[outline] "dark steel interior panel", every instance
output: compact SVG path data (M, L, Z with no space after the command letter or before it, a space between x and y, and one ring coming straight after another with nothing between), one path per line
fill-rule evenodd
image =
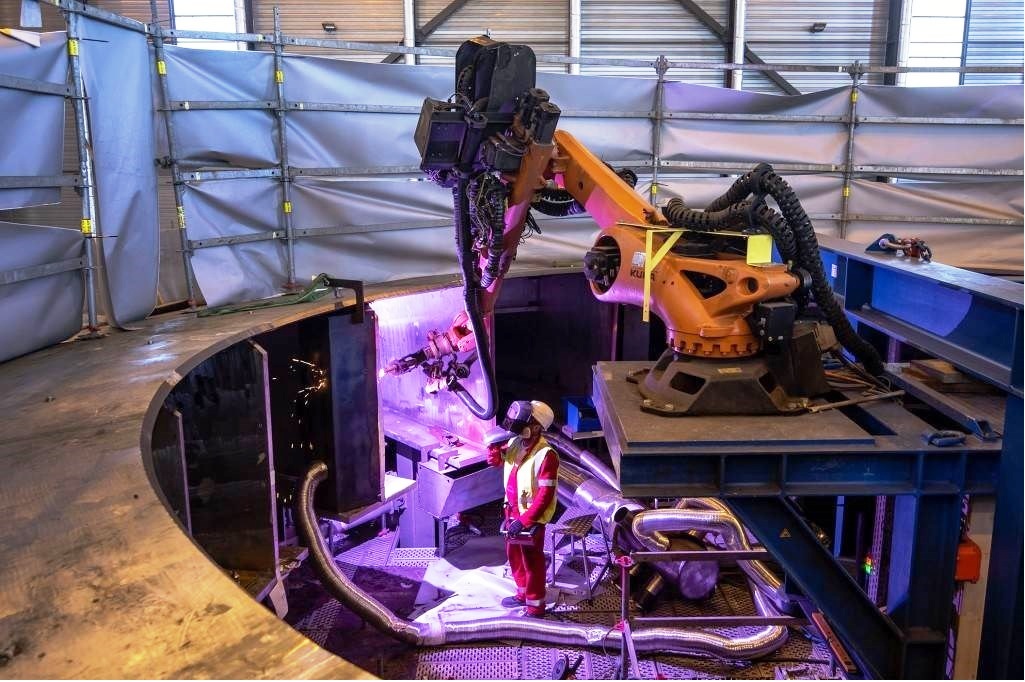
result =
M187 483L183 426L181 413L164 403L158 414L153 431L152 451L154 474L170 510L186 530L191 534L192 528Z
M561 397L569 395L588 395L591 389L591 366L597 361L611 359L616 306L595 300L584 276L577 272L572 274L512 279L504 282L494 315L496 365L502 406L515 399L537 399L547 402L558 414L562 408Z
M277 563L277 542L273 514L272 455L268 444L264 353L250 342L234 345L203 362L179 382L168 399L182 415L190 513L193 538L224 568L274 574Z
M334 427L333 452L333 465L327 484L334 490L340 512L377 503L381 498L384 471L382 445L379 426L376 368L375 331L376 318L373 311L367 310L362 323L355 323L349 315L328 317L330 345L330 374L329 383Z
M317 491L316 505L325 512L340 513L378 502L383 480L383 460L377 423L377 385L375 376L374 313L366 310L363 323L355 323L349 313L311 318L261 335L256 339L267 351L271 377L272 433L281 498L286 501L292 498L297 482L313 461L322 460L329 464L329 479Z

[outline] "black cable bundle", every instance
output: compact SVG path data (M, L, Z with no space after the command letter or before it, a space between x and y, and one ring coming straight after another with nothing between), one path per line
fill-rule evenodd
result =
M469 202L469 214L474 225L477 229L475 240L479 245L488 249L488 258L483 269L479 274L479 283L481 288L488 288L499 276L501 259L503 255L503 243L505 204L508 193L507 187L491 174L484 173L469 184L468 198Z
M724 193L710 203L703 212L687 209L679 199L673 199L662 212L673 226L707 230L724 229L740 214L748 215L751 222L767 230L772 236L783 258L808 272L811 280L811 293L822 314L833 328L840 343L857 357L871 374L879 376L883 373L882 361L876 349L856 333L836 299L823 270L816 234L810 220L789 184L767 164L761 164L750 172L742 176ZM771 196L780 208L779 214L764 204L765 195ZM756 196L753 202L745 201L752 193Z
M453 190L454 217L458 258L464 282L463 288L465 308L472 331L486 384L486 404L482 407L456 379L449 387L478 419L488 420L494 417L497 407L497 385L486 330L477 295L478 286L475 280L474 256L470 223L468 190L470 181L461 176Z

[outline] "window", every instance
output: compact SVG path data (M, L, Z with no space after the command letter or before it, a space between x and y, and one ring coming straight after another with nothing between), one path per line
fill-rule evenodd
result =
M174 25L176 29L182 30L239 33L245 32L245 21L244 2L240 0L173 0ZM246 43L220 40L190 39L178 39L176 43L180 46L197 47L208 49L231 50L246 50Z
M906 66L961 66L962 47L964 35L966 0L913 0L907 40ZM902 84L908 86L955 86L959 84L959 74L955 72L928 73L929 72L903 74Z

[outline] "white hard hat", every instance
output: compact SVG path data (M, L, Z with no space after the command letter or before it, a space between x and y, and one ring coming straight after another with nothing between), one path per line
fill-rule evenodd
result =
M531 408L531 416L542 425L543 429L546 430L550 428L555 418L553 409L543 402L534 400L530 402Z

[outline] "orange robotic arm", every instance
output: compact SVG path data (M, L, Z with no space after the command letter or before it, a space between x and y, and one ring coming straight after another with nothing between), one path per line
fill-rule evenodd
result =
M626 182L567 131L557 130L554 135L554 151L525 156L510 196L528 196L517 204L510 199L506 220L504 274L519 242L531 195L549 176L572 196L602 227L594 248L604 256L605 277L590 277L592 291L600 301L643 305L646 231L667 225L659 210L639 196ZM702 357L740 357L758 353L762 344L745 319L759 302L789 296L799 285L799 279L782 264L749 265L742 256L722 253L709 257L686 256L671 250L653 269L650 289L651 309L666 323L669 346L678 353ZM501 277L484 295L489 311L497 292ZM652 237L656 251L670 233L661 230ZM695 283L695 279L705 283L704 294ZM538 162L539 158L550 158L543 168Z

